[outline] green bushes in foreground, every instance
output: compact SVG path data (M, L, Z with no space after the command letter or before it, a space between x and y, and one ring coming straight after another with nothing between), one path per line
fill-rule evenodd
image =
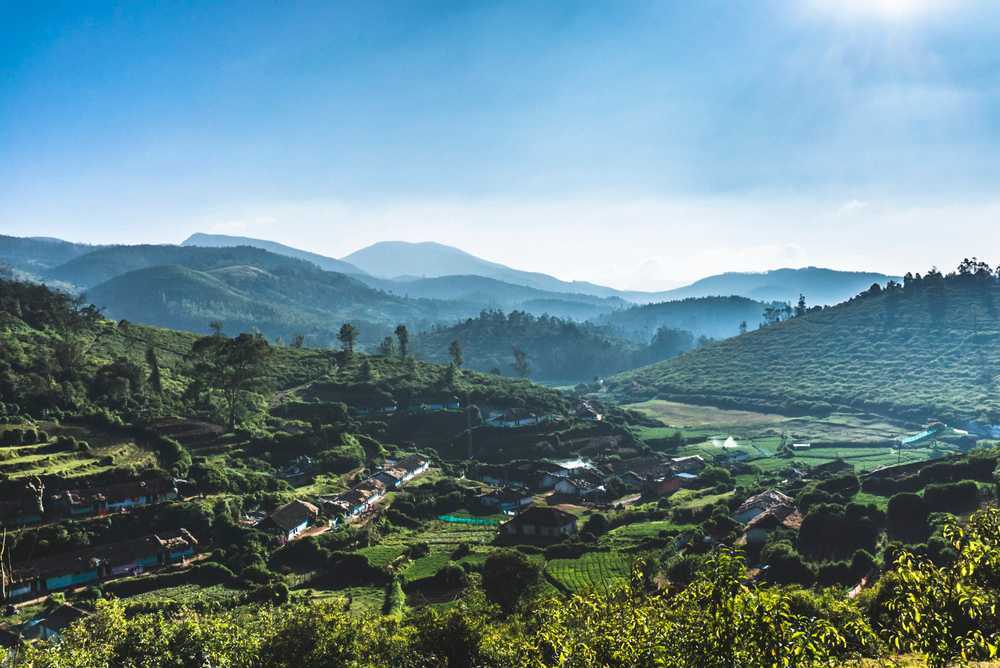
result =
M348 667L515 666L575 668L653 666L678 667L831 666L867 658L884 665L901 653L923 656L933 668L995 657L1000 636L1000 511L993 507L973 514L965 528L952 524L943 533L957 554L953 563L942 567L904 551L896 559L895 566L874 589L853 600L836 593L747 585L742 556L724 549L704 557L688 586L676 594L651 591L640 573L616 591L535 600L504 612L471 593L448 612L425 610L400 618L399 591L391 590L386 607L395 615L352 617L338 604L255 605L216 613L182 610L174 614L126 615L122 602L98 601L97 614L67 630L57 645L36 644L23 650L15 665L49 668L136 666L296 667L344 666Z

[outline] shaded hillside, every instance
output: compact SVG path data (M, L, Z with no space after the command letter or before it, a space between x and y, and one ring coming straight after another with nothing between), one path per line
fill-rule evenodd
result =
M43 274L46 280L58 280L84 288L92 287L116 277L136 270L165 265L180 265L193 269L204 271L232 266L253 266L270 272L280 268L302 271L319 271L309 263L251 247L232 247L216 248L186 247L170 245L122 245L104 247L69 261Z
M216 234L195 233L182 242L182 246L210 247L214 248L247 246L262 249L276 254L303 260L310 262L323 270L351 274L363 274L362 270L346 262L272 241L245 237Z
M524 310L537 315L546 314L583 320L623 307L629 303L617 298L604 298L582 293L564 293L547 291L476 275L456 275L410 280L396 280L357 275L357 279L368 285L400 296L449 300L478 304L486 308L508 310Z
M458 341L466 367L486 371L496 371L508 375L519 374L515 361L514 349L521 351L526 355L527 375L533 378L570 381L586 380L660 360L690 349L695 345L694 337L688 332L664 329L648 344L636 344L611 335L606 330L588 323L577 323L548 316L537 317L517 310L507 315L500 311L489 311L449 327L439 326L416 337L414 351L423 358L439 362L451 361L449 349L452 341Z
M192 361L192 347L199 337L191 333L136 324L119 324L102 318L93 308L79 308L70 297L40 285L0 280L0 385L0 402L16 403L23 412L38 415L45 408L83 413L100 407L132 418L137 411L189 414L206 410L196 393L189 392L196 373ZM347 389L341 400L351 400L352 393L366 394L371 386L390 395L426 396L444 391L457 392L490 404L523 406L540 411L560 411L566 404L559 392L522 381L466 372L449 381L448 368L415 360L355 354L349 358L331 350L270 346L271 355L267 365L266 389L282 392L316 380ZM163 391L153 391L148 350L155 351ZM193 279L197 288L223 292L225 288L202 276ZM164 279L185 277L189 271L171 267ZM229 332L234 335L240 331L233 327Z
M644 305L617 311L601 317L597 321L623 336L638 341L648 341L660 326L686 330L698 336L720 339L738 335L741 322L746 322L749 329L755 329L760 322L766 304L743 297L732 296L692 298Z
M442 320L455 318L471 310L443 302L403 299L374 290L345 275L323 271L303 261L282 258L262 251L254 251L270 257L256 265L245 264L221 266L205 270L177 265L149 267L118 276L87 291L85 297L105 310L110 317L207 333L210 321L220 321L230 331L258 330L271 338L281 336L288 339L301 333L309 345L337 346L336 333L345 321L352 321L359 328L362 343L374 343L389 333L400 321L418 327ZM191 248L196 251L217 250Z
M82 244L78 244L50 238L25 238L0 235L0 264L29 274L38 275L51 268L93 251L99 247Z
M935 418L961 423L976 418L1000 423L1000 402L996 382L1000 361L1000 320L996 311L1000 300L1000 286L994 276L985 274L942 277L938 272L884 290L875 288L840 306L811 310L803 316L704 347L668 361L611 378L612 388L629 396L668 395L707 403L823 413L836 404L920 421Z
M659 293L660 298L673 300L694 297L737 295L761 301L780 301L795 302L800 294L804 294L811 304L830 305L842 302L877 283L884 285L890 280L900 281L900 277L892 277L880 273L843 271L813 267L795 269L786 268L762 272L732 272L706 277L687 286Z

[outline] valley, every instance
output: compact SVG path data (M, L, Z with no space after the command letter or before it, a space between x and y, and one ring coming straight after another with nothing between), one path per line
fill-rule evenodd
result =
M1000 453L988 402L972 413L948 397L965 397L964 376L939 375L936 383L959 383L920 406L889 382L883 391L910 410L838 395L835 373L852 373L841 363L821 373L808 365L818 340L855 350L840 337L866 335L866 326L909 341L925 360L960 359L970 336L935 326L902 290L888 333L882 294L864 294L841 306L812 309L720 342L695 342L688 332L660 328L660 360L645 367L642 348L632 343L613 377L591 364L606 359L612 336L596 325L499 310L409 336L404 327L390 330L379 349L363 352L352 329L337 329L338 349L271 343L262 332L196 334L128 320L109 320L97 310L37 283L0 281L0 325L5 345L0 356L0 511L6 534L3 594L10 605L3 625L29 656L45 656L52 636L76 642L69 618L103 624L183 611L213 620L274 610L336 611L348 629L394 620L481 618L505 628L528 610L556 609L574 596L611 601L624 596L682 596L702 586L715 559L732 547L757 592L774 585L795 588L815 606L827 606L850 589L876 611L897 570L893 554L910 549L943 567L954 562L945 536L950 521L973 522L996 499ZM508 348L527 350L526 364L547 364L545 376L583 376L556 389L529 381L524 369L476 369L504 363ZM740 355L770 356L772 372L798 360L800 381L758 378ZM959 310L976 286L957 275L944 279L947 304ZM231 259L198 251L189 271L210 275ZM262 255L274 271L320 277L328 273ZM124 287L136 279L153 267L122 274ZM989 334L978 345L980 365L988 356ZM816 337L841 319L851 328ZM893 363L886 348L868 360ZM767 393L780 382L782 403ZM860 654L884 656L873 644ZM469 610L470 597L488 607ZM637 573L648 593L635 591Z

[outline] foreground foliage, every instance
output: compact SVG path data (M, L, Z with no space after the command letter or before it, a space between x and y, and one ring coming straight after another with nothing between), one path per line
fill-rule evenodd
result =
M32 646L17 659L16 665L56 668L119 666L297 666L533 666L537 667L636 666L833 666L865 658L886 661L896 652L917 652L935 667L994 657L998 638L997 585L1000 574L1000 514L994 507L974 514L965 528L948 528L958 558L949 567L935 567L904 552L879 587L857 600L806 591L753 586L745 581L742 555L722 549L708 557L690 585L678 593L659 593L649 586L648 574L638 567L630 583L612 592L537 601L520 612L505 614L474 595L445 613L427 609L399 621L397 615L351 617L337 604L296 603L278 607L244 607L226 611L126 616L123 604L114 600L100 601L96 615L66 632L61 644Z

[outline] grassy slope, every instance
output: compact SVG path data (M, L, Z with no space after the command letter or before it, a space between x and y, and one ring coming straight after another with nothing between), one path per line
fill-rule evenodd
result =
M615 376L609 384L615 391L636 397L657 394L700 403L727 403L808 412L840 405L919 420L934 416L944 419L966 419L984 416L1000 422L1000 396L996 395L993 370L1000 366L1000 321L991 303L1000 299L997 285L981 291L950 281L945 285L943 316L936 322L932 319L929 294L921 290L868 296L710 345L665 362Z

